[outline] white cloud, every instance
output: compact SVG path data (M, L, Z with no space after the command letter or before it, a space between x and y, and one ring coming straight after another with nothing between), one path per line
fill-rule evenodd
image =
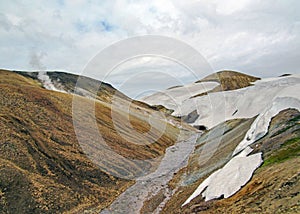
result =
M36 0L26 3L22 1L8 1L0 4L0 67L13 69L30 70L35 68L30 64L32 53L44 53L42 66L48 69L63 70L79 73L92 57L108 45L122 39L132 36L151 34L163 35L177 38L186 42L199 51L210 63L214 69L235 69L259 76L268 76L298 72L299 63L298 63L300 43L299 35L300 29L299 1L294 0L280 1L263 0L220 1L196 0L186 1L174 0L134 1L130 0L98 1L73 0L43 1ZM150 66L153 64L144 64L140 61L141 67ZM158 62L157 66L164 66Z
M222 14L226 15L230 15L232 14L240 11L247 7L251 2L253 0L241 0L237 1L233 0L228 0L224 1L215 1L217 2L216 7L216 12Z
M154 91L160 90L162 85L166 88L176 85L181 85L189 83L197 80L186 68L179 64L173 61L164 58L158 57L151 57L140 57L129 60L121 64L117 67L108 75L104 81L110 82L114 86L121 89L125 93L129 96L133 97L137 97L141 93L146 92L150 90ZM138 88L140 90L135 90Z

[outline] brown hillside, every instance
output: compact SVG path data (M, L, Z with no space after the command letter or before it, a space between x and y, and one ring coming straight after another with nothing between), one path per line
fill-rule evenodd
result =
M0 75L0 157L0 213L80 213L84 211L95 213L107 206L123 191L134 182L114 177L100 170L85 154L77 141L74 130L72 115L72 95L43 89L36 79L23 76L13 72L1 70ZM97 125L103 137L116 152L127 157L139 159L146 159L156 157L163 153L166 148L175 142L178 131L174 126L167 125L167 131L150 146L132 144L121 137L115 129L111 117L110 103L96 102L96 113ZM138 137L142 139L143 133L149 131L148 117L144 115L154 110L148 109L143 109L132 104L130 118L132 124L140 134L139 136L130 136L130 127L120 127L128 133L129 137ZM116 119L122 122L126 118L126 112L119 112ZM157 136L147 136L149 141ZM81 99L88 102L86 98ZM160 119L157 123L161 123Z
M196 83L213 81L216 82L220 83L220 85L208 92L193 96L194 97L202 96L207 94L208 93L224 91L234 90L250 86L252 85L252 82L254 82L260 79L260 78L252 76L238 72L234 71L228 71L224 70L226 71L220 71L216 73L210 75L196 82Z

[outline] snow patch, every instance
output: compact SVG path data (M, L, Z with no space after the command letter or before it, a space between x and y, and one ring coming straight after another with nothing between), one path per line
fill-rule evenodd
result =
M245 148L261 138L267 134L269 126L271 119L284 109L293 108L300 110L300 100L293 97L277 97L272 104L261 113L252 124L250 128L244 138L236 148L233 153L232 156L234 156ZM299 87L298 90L299 92Z
M184 116L196 110L199 115L198 119L191 125L204 125L209 129L227 120L242 118L251 118L261 113L278 97L293 97L299 99L299 91L300 75L290 75L292 76L274 78L270 79L257 81L254 86L252 86L236 90L212 93L208 95L185 100L174 109L173 116Z
M249 155L252 150L249 146L254 142L262 137L268 132L269 124L272 118L282 110L290 108L300 109L300 101L299 97L300 85L300 75L289 75L291 76L264 79L256 81L253 86L230 91L210 93L207 95L191 98L193 96L213 89L217 85L207 85L206 90L196 91L197 87L193 88L192 93L188 90L190 86L177 88L158 93L142 99L151 105L163 105L168 108L174 110L172 116L185 116L196 110L199 116L192 125L201 125L205 126L209 129L225 121L240 118L251 118L258 115L258 116L251 126L242 142L234 150L231 160L222 168L216 171L201 183L192 195L186 200L182 206L187 204L198 195L202 194L206 201L219 198L223 196L227 198L231 196L241 189L251 178L253 173L262 163L262 154L260 153Z
M231 159L223 168L216 171L203 181L194 192L182 205L183 206L187 204L196 197L202 193L202 195L206 201L219 198L224 195L224 198L228 198L234 194L251 179L253 173L262 163L262 154L260 153L255 154L247 156L252 150L249 146L243 152L236 156Z
M219 85L219 83L215 82L201 82L199 83L194 83L186 85L181 87L168 89L164 91L160 92L158 92L149 96L147 96L141 99L141 101L145 102L151 105L162 105L167 108L170 109L174 110L175 109L179 106L181 106L184 101L189 99L194 96L208 91L211 90Z
M251 178L253 173L262 163L261 153L259 153L248 156L252 151L252 150L249 146L253 143L267 134L271 119L284 109L292 108L300 110L300 106L299 93L300 89L299 78L295 83L294 80L282 81L278 82L276 78L276 84L273 80L265 81L264 84L269 86L269 88L265 88L265 90L260 92L256 89L243 89L246 90L253 90L245 97L250 100L246 102L244 107L241 105L237 104L233 107L238 107L238 112L230 116L233 117L241 111L245 113L246 108L250 111L255 108L254 104L258 101L261 101L257 107L259 109L265 108L259 111L258 116L252 124L244 138L235 149L232 155L233 157L223 168L216 171L200 184L193 194L188 198L182 206L186 205L193 199L202 193L202 195L206 201L222 197L227 198L231 196L241 189ZM258 84L261 89L263 86ZM232 94L236 92L228 92Z

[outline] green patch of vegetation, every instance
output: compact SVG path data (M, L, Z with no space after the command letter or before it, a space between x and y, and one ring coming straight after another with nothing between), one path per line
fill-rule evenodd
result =
M276 151L276 152L266 159L265 158L263 166L267 166L271 164L280 163L285 161L291 158L296 157L300 155L300 137L296 137L285 141L285 142L281 147L281 148Z
M300 137L297 137L290 139L286 141L283 145L284 146L286 146L291 145L295 143L300 142Z

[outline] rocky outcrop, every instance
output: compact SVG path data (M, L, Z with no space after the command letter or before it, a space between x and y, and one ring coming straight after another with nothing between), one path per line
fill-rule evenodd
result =
M182 117L183 121L187 123L193 123L197 120L199 116L197 112L197 110L195 110L193 111L187 115Z

